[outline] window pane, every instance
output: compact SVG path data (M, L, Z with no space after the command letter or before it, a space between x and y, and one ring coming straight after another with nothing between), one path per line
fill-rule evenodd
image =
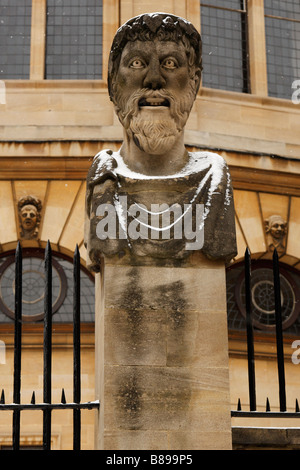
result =
M246 39L245 18L243 13L201 6L201 29L203 45L203 85L208 87L217 88L240 92L248 92L247 72Z
M208 5L218 7L228 8L237 10L238 9L244 9L245 0L201 0L201 5Z
M28 79L30 70L30 44L31 22L31 0L0 0L0 79Z
M266 33L267 66L268 76L268 87L269 95L280 98L291 99L292 91L292 84L294 80L299 79L300 75L300 23L287 20L265 17Z
M276 327L276 321L274 313L273 278L273 268L272 261L257 261L252 268L251 280L252 318L254 328L274 334ZM299 335L300 329L300 319L298 301L300 293L300 279L299 272L291 267L280 265L280 272L282 307L282 325L285 332L292 335ZM244 263L238 263L227 270L226 275L227 305L227 310L228 326L230 330L246 330L245 295L245 286Z
M284 0L286 1L278 0L265 0L265 14L268 15L278 16L298 20L300 20L300 4L299 0Z
M46 52L46 79L100 79L102 75L102 3L97 0L87 0L85 3L80 0L47 0L47 29Z
M32 254L28 256L23 255L22 294L22 313L24 321L32 323L43 321L44 305L44 290L45 286L44 271L44 250L32 250ZM53 253L52 260L52 281L53 323L73 323L73 260L60 257ZM0 257L0 323L12 323L14 320L14 299L15 259L12 255ZM80 272L80 310L82 323L94 323L94 282L92 277L82 268Z

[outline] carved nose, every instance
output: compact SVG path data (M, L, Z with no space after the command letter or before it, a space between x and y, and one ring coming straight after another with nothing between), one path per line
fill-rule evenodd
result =
M160 89L165 86L166 83L164 78L161 74L160 65L158 62L157 64L153 62L149 64L149 69L143 84L145 88L154 89L152 90L159 89Z

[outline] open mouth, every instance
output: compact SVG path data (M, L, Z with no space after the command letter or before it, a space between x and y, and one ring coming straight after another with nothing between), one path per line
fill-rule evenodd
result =
M166 107L170 107L170 104L168 100L163 98L155 97L151 97L147 98L141 98L139 101L139 107L157 107L161 106Z

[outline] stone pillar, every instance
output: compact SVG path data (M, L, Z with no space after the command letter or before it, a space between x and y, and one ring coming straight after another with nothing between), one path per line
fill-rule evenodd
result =
M211 261L199 253L195 253L192 258L176 266L166 262L149 260L137 265L129 265L115 257L106 260L100 274L96 274L96 377L98 397L101 403L96 434L96 448L106 450L170 450L231 449L231 433L225 277L224 262Z

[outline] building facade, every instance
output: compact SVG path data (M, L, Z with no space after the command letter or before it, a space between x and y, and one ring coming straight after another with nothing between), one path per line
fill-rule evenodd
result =
M300 9L298 0L281 1L261 0L180 0L149 1L125 0L0 0L0 352L0 388L5 389L7 403L12 400L13 337L13 255L19 239L24 251L25 269L22 375L22 401L29 402L33 389L39 402L42 398L42 275L41 262L46 244L50 240L54 255L56 283L54 313L53 382L58 401L63 386L67 396L72 394L71 364L72 358L70 300L72 294L70 272L73 254L77 243L81 254L83 311L82 318L82 400L94 400L94 320L93 277L85 268L84 226L85 180L94 155L104 148L118 149L123 138L122 130L108 97L107 84L107 67L110 45L119 26L132 17L145 12L166 11L188 19L201 32L203 43L203 69L202 84L186 127L185 138L187 149L213 150L223 156L230 168L234 191L238 254L227 269L228 322L232 407L236 407L238 398L248 407L248 392L244 311L243 307L244 285L242 261L247 246L253 260L252 300L254 304L258 407L265 407L266 395L277 410L278 400L274 335L274 308L270 283L270 262L274 248L278 250L281 265L288 406L293 409L300 380L300 365L291 360L300 331L299 303L300 287ZM72 412L54 412L52 448L65 449L72 447ZM24 416L21 426L21 446L40 446L42 419L32 414ZM93 411L83 412L82 448L93 449ZM7 412L0 415L0 447L11 446L11 415ZM282 420L269 422L256 420L256 426L295 426L295 422ZM249 426L249 420L234 418L233 426Z

